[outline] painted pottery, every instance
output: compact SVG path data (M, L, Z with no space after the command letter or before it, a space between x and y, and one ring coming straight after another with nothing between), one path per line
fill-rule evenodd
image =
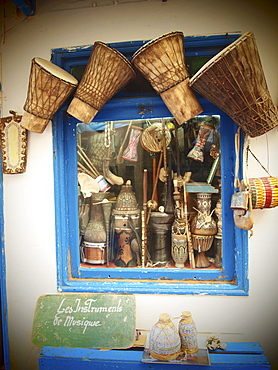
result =
M190 312L188 311L183 311L182 313L182 317L179 323L179 332L181 340L181 347L182 351L187 353L189 355L194 353L197 352L198 348L197 335L197 331L195 323Z
M171 320L170 315L166 313L162 313L159 317L159 321L153 326L150 333L149 342L149 346L150 354L153 358L164 361L169 361L173 360L177 358L180 352L180 348L181 344L180 337L172 321Z
M197 206L198 204L197 215L193 219L191 223L192 241L193 247L198 253L196 257L195 264L197 268L202 268L210 266L210 263L206 257L205 252L210 249L214 238L214 236L217 232L217 228L216 223L212 216L211 207L211 193L197 193Z
M141 213L137 203L136 197L131 184L131 180L127 180L126 184L122 185L121 190L117 198L115 208L112 212L112 216L114 224L115 237L116 241L116 250L114 263L118 267L133 267L141 264L141 247L139 241L138 233L140 228L140 221Z
M173 224L172 227L172 242L171 251L172 257L175 263L175 267L179 268L183 268L186 261L188 257L187 240L187 238L185 220L181 219L176 219Z

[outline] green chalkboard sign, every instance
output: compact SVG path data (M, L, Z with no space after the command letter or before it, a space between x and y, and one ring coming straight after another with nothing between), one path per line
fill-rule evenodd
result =
M136 330L135 325L135 296L128 294L100 294L67 293L63 294L44 295L39 297L36 307L34 317L32 335L32 341L34 345L41 347L45 346L62 347L96 348L121 349L130 347L134 344Z

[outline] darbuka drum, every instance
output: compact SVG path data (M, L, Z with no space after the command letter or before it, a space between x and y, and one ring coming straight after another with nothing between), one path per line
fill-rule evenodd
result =
M271 208L278 206L278 177L262 177L260 178L250 178L249 181L250 192L251 194L252 206L254 209Z
M57 111L72 93L78 84L78 81L69 73L61 68L50 62L41 58L36 57L32 59L28 90L26 101L24 107L24 112L21 124L24 128L37 133L42 133L45 129L47 125Z
M95 42L94 46L82 78L71 103L68 108L67 112L84 123L89 124L98 112L108 100L112 98L116 93L134 79L136 75L134 70L131 64L126 57L115 49L101 42Z
M183 41L184 36L182 32L171 32L150 41L135 52L132 59L134 65L150 83L162 99L179 124L182 124L197 115L203 111L194 93L189 86L189 75L185 63L185 53Z
M207 258L205 254L205 252L209 250L211 247L213 242L214 236L212 235L196 235L192 234L192 240L193 248L198 252L196 256L195 262L195 266L198 268L202 268L209 267L210 263Z
M278 110L271 99L263 71L254 35L252 32L248 32L224 49L204 65L190 80L190 85L193 89L216 105L226 113L251 137L256 137L265 133L278 125Z

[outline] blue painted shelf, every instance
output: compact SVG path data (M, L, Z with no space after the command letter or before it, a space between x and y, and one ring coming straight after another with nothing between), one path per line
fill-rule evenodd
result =
M39 370L67 369L70 370L83 369L81 370L115 369L119 370L126 369L138 369L142 370L151 369L164 369L166 370L174 368L178 370L180 365L184 370L188 369L201 370L209 369L228 370L237 369L241 370L262 369L271 369L270 364L259 343L235 342L227 343L227 350L219 350L209 353L211 366L194 365L176 364L166 363L162 365L159 363L142 363L143 350L101 350L73 348L63 348L43 347L40 354L39 361Z

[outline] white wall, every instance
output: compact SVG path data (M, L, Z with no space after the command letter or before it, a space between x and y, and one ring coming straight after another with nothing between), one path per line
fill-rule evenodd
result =
M278 102L278 81L277 70L278 44L277 40L278 30L277 22L247 0L169 0L165 3L155 0L68 10L74 6L83 6L94 1L37 0L37 14L20 23L21 19L8 18L6 28L15 27L6 34L5 43L1 44L3 87L3 116L8 115L10 108L22 115L27 89L31 59L36 56L49 59L52 48L66 47L91 44L95 41L111 42L150 39L170 31L183 31L185 35L210 34L237 31L254 31L268 85L276 106ZM33 314L37 298L43 294L56 292L56 266L54 204L51 124L42 135L29 132L27 172L23 174L4 176L5 233L10 344L12 369L36 369L38 350L30 342ZM240 341L259 341L272 362L277 364L277 318L278 294L276 285L278 277L277 270L278 253L277 242L278 231L277 224L278 208L255 211L254 236L250 239L249 254L249 268L250 292L248 297L192 296L173 296L137 295L137 328L150 329L162 311L177 317L183 309L192 311L199 332L236 333L230 338ZM251 140L251 149L257 155L273 176L278 176L277 145L278 127L269 133ZM258 177L266 174L256 162L250 157L249 175ZM114 2L107 0L95 0L97 4L102 5Z

